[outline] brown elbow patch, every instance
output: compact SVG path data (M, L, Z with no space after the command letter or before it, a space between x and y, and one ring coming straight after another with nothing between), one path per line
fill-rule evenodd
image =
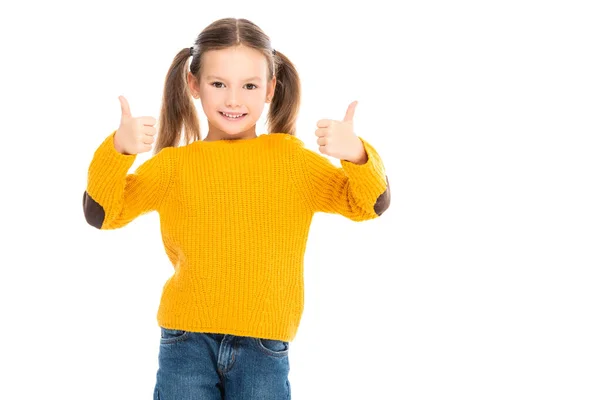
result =
M388 209L391 199L391 195L389 181L387 174L386 176L386 189L378 198L374 206L374 210L379 217Z
M89 224L97 228L97 229L101 229L101 227L105 218L105 212L102 206L98 203L85 191L83 197L83 209L86 220Z

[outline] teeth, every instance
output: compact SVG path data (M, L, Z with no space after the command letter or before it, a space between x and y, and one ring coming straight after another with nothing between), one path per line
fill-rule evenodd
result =
M233 115L225 113L221 113L224 115L230 118L238 118L243 116L243 114L237 115Z

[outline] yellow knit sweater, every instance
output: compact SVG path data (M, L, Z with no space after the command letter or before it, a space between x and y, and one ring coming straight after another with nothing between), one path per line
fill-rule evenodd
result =
M127 174L137 155L125 155L116 151L113 140L116 131L110 134L96 150L89 167L87 187L83 199L84 213L88 224L103 230L123 227L139 215L156 210L159 214L164 248L175 270L164 286L157 315L159 325L166 328L257 337L290 341L295 337L304 307L303 263L309 228L314 212L337 213L355 221L377 218L388 208L390 200L389 184L381 158L372 146L361 137L369 160L361 165L342 160L339 168L322 155L306 148L300 138L284 133L263 134L253 139L197 141L185 146L164 148L139 166L133 174Z

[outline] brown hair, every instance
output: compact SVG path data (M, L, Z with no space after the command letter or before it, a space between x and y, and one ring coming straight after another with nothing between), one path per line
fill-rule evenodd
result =
M192 59L188 70L199 80L203 54L208 51L243 45L261 51L267 59L269 67L269 78L276 76L276 87L267 116L267 127L269 132L286 133L292 135L296 135L296 121L300 105L301 90L298 72L292 62L278 50L274 53L269 37L255 24L246 19L224 18L211 23L199 34L194 44ZM166 75L158 131L158 138L154 150L155 154L165 147L178 147L183 126L185 129L185 145L200 139L200 128L197 112L187 83L188 63L191 47L186 47L177 53Z

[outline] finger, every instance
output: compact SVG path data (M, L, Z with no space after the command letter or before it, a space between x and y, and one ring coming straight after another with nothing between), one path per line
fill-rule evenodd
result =
M317 127L321 128L325 128L331 125L331 120L329 119L322 119L317 122Z
M131 113L129 104L127 100L126 100L124 96L119 96L119 100L121 105L122 116L124 116L131 117Z
M142 133L143 133L148 136L153 136L157 134L156 128L149 126L143 126L141 129Z
M343 121L347 122L351 122L353 120L356 106L358 102L356 101L355 101L351 103L348 108L345 116L343 120Z
M144 117L139 117L139 118L143 125L149 126L153 126L156 125L156 121L157 122L155 118L151 116L146 116Z
M329 132L330 132L329 128L320 128L316 130L315 131L315 135L318 137L323 137L328 136Z
M317 140L317 144L321 146L326 146L328 143L329 138L325 137L319 137Z
M143 140L141 141L146 144L151 144L155 141L153 136L145 135Z

